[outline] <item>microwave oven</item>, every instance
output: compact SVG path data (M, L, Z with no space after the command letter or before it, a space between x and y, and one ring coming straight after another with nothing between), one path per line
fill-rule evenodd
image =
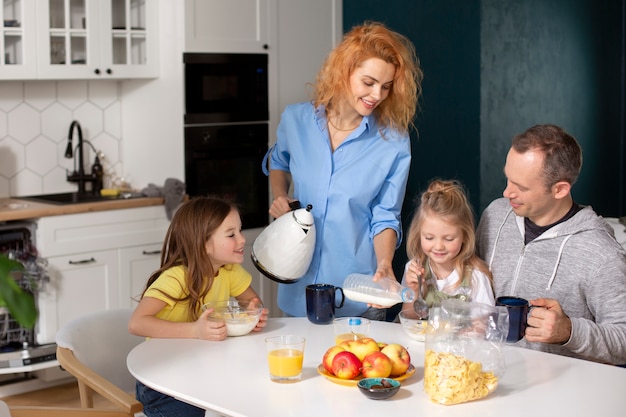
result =
M185 125L213 123L248 122L265 121L269 120L268 87L268 55L251 53L184 53L185 113Z

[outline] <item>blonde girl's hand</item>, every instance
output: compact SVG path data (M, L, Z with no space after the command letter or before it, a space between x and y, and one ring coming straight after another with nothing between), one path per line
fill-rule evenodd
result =
M425 269L414 259L410 261L405 277L405 283L407 286L417 292L419 287L418 283L419 277L424 275Z
M196 338L204 340L220 341L226 339L227 335L226 324L222 321L210 320L208 316L214 310L208 307L194 323L194 327Z

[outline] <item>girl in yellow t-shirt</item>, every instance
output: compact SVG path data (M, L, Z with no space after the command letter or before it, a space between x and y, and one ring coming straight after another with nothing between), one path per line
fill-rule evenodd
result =
M242 226L239 211L233 203L223 199L211 197L196 197L186 202L176 211L165 237L161 258L161 267L150 276L140 301L129 322L129 332L140 336L164 338L195 338L216 341L224 340L227 336L225 323L206 319L211 309L201 312L201 306L207 302L228 300L231 296L239 300L254 300L261 301L251 285L251 275L243 267L245 238L242 233ZM155 391L137 382L137 398L144 406L144 412L148 417L170 415L203 416L205 411ZM266 325L268 312L265 308L255 331L259 331Z

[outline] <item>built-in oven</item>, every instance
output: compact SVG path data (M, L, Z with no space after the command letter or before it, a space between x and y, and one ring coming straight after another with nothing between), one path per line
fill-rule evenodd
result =
M268 89L268 54L242 53L183 53L185 85L185 124L223 123L240 122L265 121L269 120Z
M268 122L263 123L249 123L218 125L185 126L185 179L187 192L190 196L203 195L216 195L226 197L240 205L243 229L247 229L267 226L269 219L269 201L268 179L261 171L262 160L268 148Z
M251 229L267 226L269 219L269 192L268 179L261 170L262 160L268 148L269 128L267 54L247 53L184 53L185 93L185 177L186 191L191 197L199 195L215 195L229 197L241 207L243 229Z

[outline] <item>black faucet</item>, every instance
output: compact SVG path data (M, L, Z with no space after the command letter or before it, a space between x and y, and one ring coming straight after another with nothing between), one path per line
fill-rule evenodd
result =
M86 191L85 183L90 182L93 184L92 189L92 193L99 193L102 188L103 173L98 154L92 144L88 141L83 139L81 126L78 121L73 121L70 126L68 137L68 143L65 154L66 158L73 158L73 146L72 141L74 129L76 129L78 133L78 143L76 147L78 156L78 168L76 171L76 161L74 164L75 171L71 173L67 173L67 182L78 182L78 193L83 195ZM92 148L96 154L95 160L90 174L85 173L84 166L83 145L86 141Z

